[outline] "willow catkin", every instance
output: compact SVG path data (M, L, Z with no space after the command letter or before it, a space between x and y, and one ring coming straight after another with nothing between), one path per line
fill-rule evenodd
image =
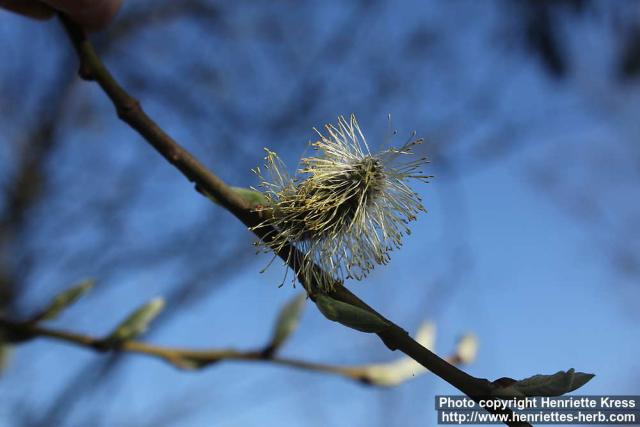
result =
M288 244L294 245L305 255L296 272L308 283L323 289L330 288L335 283L315 274L314 263L339 282L350 278L361 280L378 264L386 264L389 260L389 251L401 246L402 236L410 233L408 223L416 218L417 213L425 210L418 195L404 182L409 179L428 180L420 168L428 162L426 158L405 161L405 156L413 156L412 147L423 142L414 135L401 148L390 148L375 154L371 153L354 115L348 121L340 115L337 126L329 124L325 126L325 134L317 130L320 140L311 144L319 155L302 159L299 174L293 178L288 175L284 164L274 152L267 150L265 173L257 169L268 204L258 210L270 210L263 225L271 226L275 231L265 249L279 251Z

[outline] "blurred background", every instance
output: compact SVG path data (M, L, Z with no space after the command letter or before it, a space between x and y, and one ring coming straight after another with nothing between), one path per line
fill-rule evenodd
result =
M363 282L347 283L353 291L386 316L413 332L426 318L438 324L437 353L448 355L461 333L474 332L480 343L477 361L463 369L479 378L522 377L572 368L597 375L580 394L638 394L640 387L638 308L640 268L640 1L417 1L229 2L200 0L126 1L114 24L92 39L110 70L166 130L227 182L240 186L258 185L250 169L262 163L266 146L286 160L291 172L315 135L312 128L335 122L339 114L355 113L372 148L384 147L390 113L398 135L389 143L402 144L414 130L427 141L421 148L431 159L432 183L415 185L429 212L419 217L402 250L393 253L390 265L377 269ZM280 306L301 290L280 282L285 270L277 263L260 275L270 256L255 254L252 235L232 216L208 201L117 117L112 106L97 86L77 79L77 59L57 21L35 22L0 10L0 311L16 320L32 314L58 292L85 277L97 278L96 289L49 325L92 335L104 335L134 308L160 294L168 305L144 339L161 345L250 349L265 344ZM435 426L434 395L457 393L441 379L425 374L395 388L368 387L339 377L256 363L228 362L195 372L181 372L158 360L134 355L104 355L42 338L4 352L0 388L0 426ZM399 358L375 338L329 322L308 304L298 330L281 351L284 356L338 365L385 362Z

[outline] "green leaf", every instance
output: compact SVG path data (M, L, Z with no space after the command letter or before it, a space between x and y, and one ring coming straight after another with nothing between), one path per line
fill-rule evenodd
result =
M94 280L85 280L77 285L62 292L53 298L48 306L40 314L35 317L34 321L51 320L57 318L61 312L77 301L81 297L89 291L93 286L95 282Z
M164 307L165 304L163 298L155 298L135 311L116 327L112 333L104 340L111 345L133 339L143 334L147 329L150 323L154 320Z
M535 375L531 377L505 385L500 385L504 380L493 383L495 388L493 392L494 396L503 398L520 397L527 397L542 396L547 397L560 396L575 390L581 387L593 378L596 375L587 373L577 372L572 368L567 371L560 371L551 375Z
M297 328L306 299L306 294L303 293L290 300L287 304L283 306L279 314L275 323L272 337L270 347L276 349L282 345Z
M324 294L318 294L315 301L316 305L322 314L328 319L339 323L350 328L363 332L372 333L381 332L390 325L382 318L364 309L334 299Z

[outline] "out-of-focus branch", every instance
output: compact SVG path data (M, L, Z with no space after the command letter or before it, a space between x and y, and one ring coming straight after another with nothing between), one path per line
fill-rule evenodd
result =
M168 161L184 174L196 187L199 191L212 196L225 208L233 214L268 244L274 231L267 227L260 227L261 220L258 214L251 210L246 201L239 196L221 179L209 170L160 128L142 109L139 102L125 91L113 77L97 55L92 45L80 28L61 14L61 20L80 59L80 76L86 80L96 81L113 103L119 117L139 133ZM424 347L410 337L407 332L378 313L343 286L339 284L327 295L336 300L357 307L384 321L389 325L377 334L389 349L401 351L476 401L491 396L493 385L488 380L474 377L457 368ZM278 254L283 260L288 260L293 270L297 271L296 267L303 258L301 254L293 245L282 249ZM317 294L314 284L301 282L314 301ZM490 412L511 414L510 410L494 410ZM317 275L327 275L318 269Z
M129 36L134 31L142 28L146 28L150 25L160 25L165 24L169 21L173 21L190 16L195 16L201 18L208 18L213 24L220 25L220 7L207 1L199 0L183 0L179 2L169 1L154 5L153 11L146 7L132 11L117 19L109 29L109 37L111 40Z
M396 385L406 379L394 383L386 382L377 375L381 369L387 366L393 370L393 362L389 364L352 366L340 366L313 362L279 356L271 352L260 349L252 351L243 351L232 349L205 349L201 350L160 346L137 341L128 340L111 346L102 338L56 329L43 327L33 322L14 322L0 317L0 328L19 339L48 338L93 350L99 352L112 352L135 353L157 358L167 362L177 368L187 370L201 369L223 361L233 361L264 362L302 370L333 374L370 385ZM466 363L470 361L460 350L448 357L450 363Z
M21 140L15 142L16 160L15 172L2 190L2 209L0 213L0 310L12 311L11 305L26 289L25 285L16 286L27 273L30 266L30 260L20 248L24 238L30 212L42 199L47 183L46 166L58 143L56 135L57 128L62 120L75 80L61 69L55 69L56 83L41 101L42 107L34 114L42 120L24 133Z

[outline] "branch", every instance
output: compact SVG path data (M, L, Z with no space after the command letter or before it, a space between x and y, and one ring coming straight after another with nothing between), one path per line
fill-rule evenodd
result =
M208 367L218 362L229 361L264 362L302 370L334 374L352 380L371 385L393 385L405 381L406 377L395 383L383 382L375 373L382 367L392 367L393 363L377 365L339 366L312 362L277 356L273 352L262 349L251 351L241 351L233 349L206 349L200 350L153 345L138 341L129 340L122 342L115 346L111 346L102 338L56 329L43 327L33 322L16 322L0 317L0 328L7 332L9 337L19 341L24 341L36 338L47 338L63 342L99 352L113 352L136 353L160 359L179 369L188 370L194 370ZM447 358L453 363L467 363L469 360L462 356L459 350Z
M259 215L221 179L209 170L160 128L142 109L140 103L123 89L109 72L96 53L83 31L61 13L60 18L78 55L80 62L79 74L83 79L97 82L115 106L118 117L134 129L169 162L173 165L203 193L213 196L219 203L247 226L260 238L268 244L274 231L268 227L260 227L261 220ZM472 376L457 368L416 342L400 327L382 316L343 286L338 283L328 295L334 299L358 307L386 321L390 325L377 334L389 349L401 351L474 400L490 397L493 385L490 381ZM294 271L304 257L295 247L290 246L282 249L278 254L283 260L289 260L289 265ZM315 302L316 291L314 285L300 281ZM512 414L511 410L499 410L491 409L492 413ZM319 276L327 274L318 269Z

